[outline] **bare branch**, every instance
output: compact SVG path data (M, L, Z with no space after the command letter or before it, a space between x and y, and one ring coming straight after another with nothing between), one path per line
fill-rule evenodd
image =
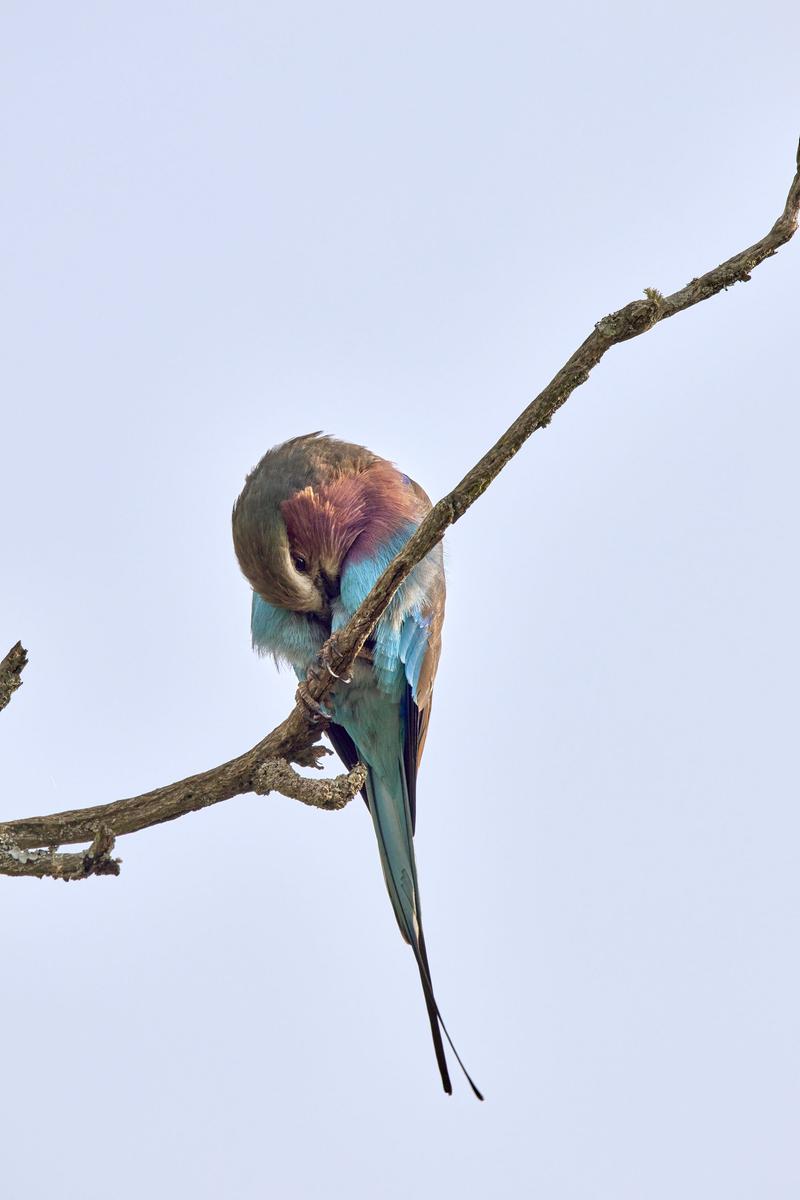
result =
M336 674L345 674L399 585L412 569L479 497L535 430L544 428L576 388L587 381L591 371L611 347L651 330L656 324L740 282L748 282L755 267L778 251L796 233L800 208L800 148L798 144L795 172L783 211L765 237L665 298L654 288L645 288L645 299L636 300L601 319L584 342L488 452L449 494L439 501L389 566L346 626L329 640L328 661ZM324 687L309 685L310 694L319 701L332 684L329 678Z
M277 790L321 808L340 808L359 788L357 769L338 781L302 781L278 759L316 766L325 749L314 744L326 725L307 700L321 702L336 684L335 676L345 676L401 582L485 490L533 432L548 425L552 417L611 347L644 333L660 322L740 282L748 282L754 269L789 240L797 229L800 206L800 147L796 170L783 211L766 236L667 297L653 288L645 288L644 299L635 300L600 320L579 348L494 445L452 491L438 502L384 573L346 626L323 646L320 668L312 673L305 688L306 701L299 701L286 719L246 754L211 770L133 798L99 806L0 824L0 846L11 844L17 854L27 848L90 841L102 827L117 836L170 820L249 791ZM0 873L13 873L4 869L9 852L0 853ZM335 801L325 789L340 784ZM62 860L86 858L80 855L61 855Z
M43 816L0 823L0 837L21 849L42 846L57 846L91 841L99 826L107 826L117 837L177 818L239 795L255 791L256 773L265 762L284 756L285 739L281 736L285 722L248 752L213 769L134 797L106 804ZM313 747L295 759L313 766L311 755L324 747Z
M4 709L9 702L14 691L22 685L21 673L27 663L27 652L18 641L0 663L0 712Z

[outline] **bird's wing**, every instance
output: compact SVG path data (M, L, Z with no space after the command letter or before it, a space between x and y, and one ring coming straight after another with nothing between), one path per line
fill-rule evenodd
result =
M400 638L400 658L404 668L406 682L403 703L404 728L403 757L413 828L416 820L416 778L424 749L431 709L433 687L441 649L441 633L444 615L445 589L443 570L436 573L433 585L425 605L409 614L403 623Z

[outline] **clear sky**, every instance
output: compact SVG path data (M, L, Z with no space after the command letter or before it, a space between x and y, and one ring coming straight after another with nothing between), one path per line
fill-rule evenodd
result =
M441 1094L413 959L397 934L364 805L325 815L278 796L244 798L121 841L123 875L79 884L2 880L2 1183L5 1196L403 1199L542 1196L543 1200L795 1200L800 1193L800 902L798 782L798 242L728 293L615 350L446 539L449 593L442 662L419 794L417 846L430 956L444 1017L488 1100L476 1104L456 1072L454 1098ZM795 3L561 4L69 3L3 0L0 49L2 505L0 509L0 655L20 637L31 655L24 686L0 718L1 814L11 817L108 801L205 769L250 747L289 710L294 683L249 651L248 592L232 554L229 512L247 471L273 443L317 428L369 445L440 496L463 475L604 314L653 286L668 292L764 234L785 202L800 125Z

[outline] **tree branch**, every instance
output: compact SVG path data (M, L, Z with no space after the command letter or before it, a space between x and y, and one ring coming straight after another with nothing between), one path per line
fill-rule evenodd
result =
M14 691L22 685L21 673L27 663L27 652L18 641L0 663L0 712L4 709L9 702Z
M548 425L556 411L583 382L611 347L648 331L658 323L740 282L749 281L752 271L788 241L796 231L800 209L800 146L795 173L782 214L763 238L667 297L653 288L645 288L645 296L602 318L578 349L493 446L451 492L438 502L383 574L346 626L327 641L320 658L322 667L309 678L305 694L320 703L336 684L335 676L345 676L401 582L486 489L533 432ZM334 781L301 780L289 767L289 761L316 766L326 748L314 744L326 723L303 702L298 702L285 720L247 753L216 768L133 798L99 806L0 824L0 845L12 846L11 861L19 864L18 854L28 848L90 841L103 829L116 836L170 820L249 791L277 790L321 808L341 808L360 788L358 769ZM10 852L0 852L0 873L54 874L58 877L83 878L97 870L65 875L74 865L65 865L62 872L6 870ZM64 861L91 858L90 854L54 856ZM0 668L0 704L3 708L3 674L9 655ZM13 666L8 696L19 683L19 666L14 683ZM42 863L44 858L33 858L24 866Z

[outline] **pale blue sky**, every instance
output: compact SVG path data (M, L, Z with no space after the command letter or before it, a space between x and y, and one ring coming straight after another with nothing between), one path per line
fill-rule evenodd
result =
M488 1101L441 1094L413 960L397 934L364 805L328 816L279 797L247 797L120 842L123 875L76 885L0 880L4 932L2 1176L7 1196L309 1198L541 1197L545 1200L797 1200L800 1103L798 797L797 341L800 245L791 245L741 286L614 352L448 537L449 607L433 720L419 788L418 857L432 967L446 1021ZM668 291L765 233L784 203L800 126L795 4L518 4L4 3L0 52L3 465L0 653L20 637L31 653L24 687L0 718L4 816L104 802L201 770L246 749L288 711L294 685L249 652L248 593L231 552L230 509L248 469L276 441L317 428L370 445L439 496L458 480L605 313L653 286Z

